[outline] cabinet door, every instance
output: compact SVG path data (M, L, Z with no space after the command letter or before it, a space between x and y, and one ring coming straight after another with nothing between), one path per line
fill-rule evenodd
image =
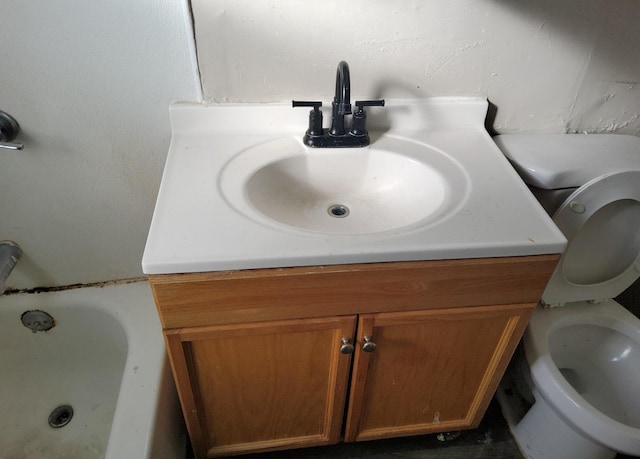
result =
M351 441L448 431L476 427L479 423L535 306L531 304L444 309L412 312L370 314L360 316L345 439ZM376 344L373 352L363 352L362 347L367 339Z
M165 331L165 335L183 409L196 456L200 458L276 449L337 443L340 439L348 380L352 356L340 352L343 337L352 340L354 334L355 316L189 328Z

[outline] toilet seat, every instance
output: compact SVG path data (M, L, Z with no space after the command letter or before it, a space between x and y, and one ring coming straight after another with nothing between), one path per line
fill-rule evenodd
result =
M569 246L563 254L542 296L542 303L551 306L556 306L571 302L590 300L602 300L615 297L632 284L640 275L640 170L635 170L603 175L588 182L570 195L553 216L553 220L570 242ZM603 238L603 225L608 225L606 232L610 238Z

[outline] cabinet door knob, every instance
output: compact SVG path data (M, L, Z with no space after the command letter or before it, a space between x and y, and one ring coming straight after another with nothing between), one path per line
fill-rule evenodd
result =
M351 344L350 339L345 337L343 337L341 341L340 352L340 353L345 354L351 354L354 352L355 348L353 344Z
M374 338L371 336L363 336L364 342L362 346L362 350L365 352L372 352L376 350L377 346L372 340Z

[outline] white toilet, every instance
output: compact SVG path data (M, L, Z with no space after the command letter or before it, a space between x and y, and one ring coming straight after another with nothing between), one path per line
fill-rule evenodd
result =
M533 459L613 459L617 452L640 457L640 319L612 299L633 283L640 275L640 138L626 135L501 135L494 139L568 239L568 246L543 294L541 304L534 313L523 339L525 359L512 362L512 372L504 378L515 381L519 397L499 391L498 397L517 442L524 453ZM533 405L522 405L522 400L527 400Z

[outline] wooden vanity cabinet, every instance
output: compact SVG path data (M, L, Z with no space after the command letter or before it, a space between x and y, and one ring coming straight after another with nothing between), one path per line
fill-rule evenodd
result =
M202 458L317 445L474 428L479 423L559 257L549 256L347 265L149 276L163 327L169 355L187 425L196 456Z
M355 316L187 328L167 331L165 335L194 449L199 458L235 454L243 452L338 443L340 440L351 355L339 352L342 340L351 342L355 331Z
M525 328L533 306L520 304L431 310L397 313L385 313L359 316L357 343L363 343L355 357L345 435L345 441L358 441L466 429L478 425L491 399L507 363ZM369 352L362 351L365 344L374 343L375 349Z

